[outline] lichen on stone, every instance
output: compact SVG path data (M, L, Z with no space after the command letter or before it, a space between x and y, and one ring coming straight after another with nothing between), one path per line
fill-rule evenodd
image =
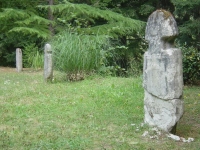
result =
M170 13L170 12L163 9L159 9L158 11L163 13L164 17L165 20L169 18L169 17L173 15Z

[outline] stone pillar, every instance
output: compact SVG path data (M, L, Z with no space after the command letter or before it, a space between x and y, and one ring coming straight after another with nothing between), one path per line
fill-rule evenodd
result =
M167 11L163 10L157 10L149 16L146 28L145 35L145 39L148 41L149 45L148 51L144 54L143 79L143 85L145 93L144 102L144 107L145 113L144 122L152 126L155 126L165 131L169 132L173 132L176 125L179 120L182 116L184 111L182 95L183 95L183 84L182 61L182 55L181 50L174 47L174 40L178 34L178 30L176 22L171 13Z
M17 48L16 51L16 68L17 72L21 72L23 68L22 63L22 52L20 48Z
M47 81L52 81L53 77L53 67L52 52L51 46L50 44L46 44L45 46L44 53L44 80Z

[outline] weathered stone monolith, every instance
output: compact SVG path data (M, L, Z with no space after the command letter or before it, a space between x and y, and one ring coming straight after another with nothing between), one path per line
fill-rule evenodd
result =
M23 68L22 63L22 52L20 48L17 48L16 51L16 68L17 72L21 72Z
M152 126L155 126L165 131L170 132L174 132L177 123L182 116L184 111L182 95L183 95L183 87L182 64L182 55L181 50L174 47L174 40L178 34L178 30L176 22L171 13L167 11L163 10L157 10L149 16L146 28L145 38L148 42L149 46L148 51L144 55L143 80L143 86L145 91L144 104L145 115L144 122Z
M52 81L53 77L53 67L52 52L51 46L50 44L46 44L45 46L44 53L44 80L47 81Z

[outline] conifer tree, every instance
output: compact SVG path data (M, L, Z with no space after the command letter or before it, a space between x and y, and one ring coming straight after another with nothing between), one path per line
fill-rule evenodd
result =
M108 9L101 9L85 4L74 4L64 0L64 3L49 6L40 5L39 8L47 10L51 9L55 17L56 24L56 28L57 32L61 32L67 28L74 32L78 32L79 34L92 35L106 35L116 42L112 53L116 53L116 59L109 64L116 67L118 71L119 70L127 70L130 65L133 59L133 55L137 55L137 61L135 58L134 60L136 63L141 64L142 59L141 55L143 52L141 49L142 37L144 33L145 22L127 17L126 17L121 14L112 11ZM138 65L141 70L142 66L143 65Z
M0 11L0 27L1 25L0 32L0 61L2 65L7 64L11 61L13 65L14 59L13 55L16 47L23 47L26 45L33 43L37 45L41 45L43 41L49 37L49 32L48 25L52 22L42 16L44 16L44 15L36 9L36 6L42 3L44 4L44 0L43 2L38 0L33 1L25 0L17 0L10 3L7 1L0 1L1 6ZM46 5L46 0L45 3ZM3 63L6 62L8 63Z
M40 5L39 8L49 9L50 8L57 18L57 20L58 24L62 25L71 26L79 28L79 31L83 31L86 34L97 34L95 33L109 35L113 37L117 37L127 35L133 35L143 30L145 25L145 22L129 18L130 17L125 17L122 15L109 10L103 10L84 4L74 4L67 1L64 1L64 3L55 5L47 5L49 6Z
M180 44L185 44L189 46L193 46L199 49L200 49L200 10L199 12L200 6L200 0L184 1L184 2L181 0L172 0L170 1L174 4L175 8L174 14L178 23L179 28L180 26L180 31L179 40Z

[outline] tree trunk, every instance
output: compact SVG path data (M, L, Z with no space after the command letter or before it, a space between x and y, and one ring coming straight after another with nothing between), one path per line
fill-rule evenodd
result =
M49 6L48 12L48 17L50 21L53 21L54 18L53 15L51 8ZM50 23L49 28L51 35L52 37L54 34L54 29L52 23ZM54 4L54 0L48 0L49 5L50 6Z

